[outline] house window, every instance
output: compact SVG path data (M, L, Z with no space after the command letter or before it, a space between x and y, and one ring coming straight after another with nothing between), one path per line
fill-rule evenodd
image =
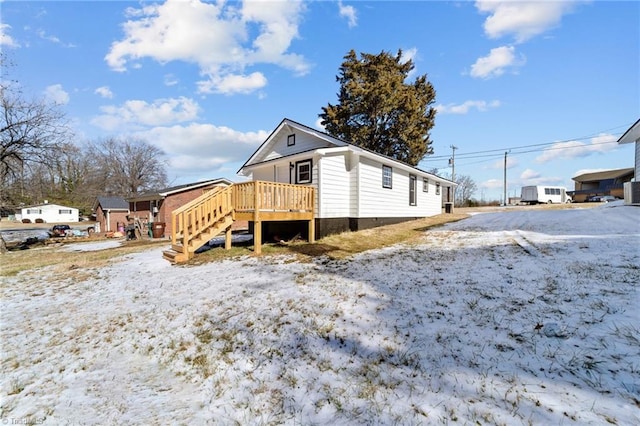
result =
M436 195L440 195L440 183L436 183Z
M27 209L27 214L42 214L42 210L40 209Z
M59 209L58 213L62 215L63 214L72 214L72 210L70 209Z
M414 206L416 205L416 195L417 183L417 179L415 175L409 175L409 205Z
M292 135L288 135L287 140L287 146L294 146L295 144L295 134L290 134Z
M296 184L311 183L312 179L312 160L303 160L305 161L300 161L296 163Z
M383 165L382 168L382 187L385 188L392 188L392 168L388 166Z
M429 188L429 182L428 178L423 178L423 184L422 188L423 192L428 192Z

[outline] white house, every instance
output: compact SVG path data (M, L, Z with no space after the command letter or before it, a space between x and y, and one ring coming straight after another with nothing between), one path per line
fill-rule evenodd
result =
M359 147L288 119L284 119L237 173L255 180L311 185L316 188L315 232L317 237L348 230L354 231L393 223L436 215L442 213L443 195L447 202L455 183L401 162Z
M45 223L77 222L79 221L79 210L75 208L63 206L55 204L44 203L39 205L29 206L21 208L21 220L28 219L33 223L41 221Z
M624 184L624 194L625 204L633 204L635 205L640 204L640 182L639 178L640 174L640 118L618 139L618 144L635 143L635 157L634 180L633 182L628 182Z

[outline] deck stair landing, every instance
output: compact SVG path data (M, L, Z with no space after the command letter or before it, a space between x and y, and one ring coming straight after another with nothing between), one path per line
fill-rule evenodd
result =
M260 181L250 182L215 188L172 212L172 243L170 249L163 252L163 258L173 263L183 263L193 258L196 250L221 233L225 232L225 249L231 248L232 235L231 230L234 220L247 220L254 223L254 251L259 255L261 251L261 221L308 220L310 241L314 241L314 215L315 193L313 187Z

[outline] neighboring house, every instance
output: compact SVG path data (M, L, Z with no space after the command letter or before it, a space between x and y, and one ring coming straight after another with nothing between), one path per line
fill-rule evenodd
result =
M118 231L118 225L126 226L128 222L127 216L129 215L129 204L123 197L102 196L98 196L93 206L93 210L95 213L97 223L99 223L99 232L103 232Z
M441 214L444 201L452 199L454 182L354 145L288 119L284 119L237 173L255 180L307 185L316 187L315 218L315 237L320 238L329 234L363 229ZM264 234L278 234L278 227L283 228L283 222L266 222Z
M619 169L581 174L572 178L575 182L575 191L569 192L574 202L584 202L590 196L603 196L610 195L619 198L623 198L623 184L630 181L634 176L634 168L626 168L624 169Z
M46 202L45 203L37 205L22 207L20 210L20 220L28 219L33 223L42 221L45 223L54 223L75 222L79 222L79 209L55 204L50 204Z
M221 178L169 187L155 192L150 192L139 194L135 196L127 198L129 205L130 216L141 219L144 222L157 222L165 224L165 235L171 234L171 213L175 210L216 187L222 186L225 187L231 185L232 181L222 178Z
M634 174L635 178L633 182L624 183L624 194L625 204L640 205L640 181L638 181L638 176L640 176L640 118L622 135L618 141L618 144L635 143L635 151Z

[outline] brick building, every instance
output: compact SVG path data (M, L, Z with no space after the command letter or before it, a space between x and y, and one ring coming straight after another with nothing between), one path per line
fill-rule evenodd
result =
M125 199L121 197L99 196L94 203L93 208L96 222L100 224L100 232L118 231L118 225L125 227L128 221L127 217L129 214L129 204Z
M139 219L145 224L150 222L165 223L165 236L169 236L172 232L171 225L171 212L218 186L230 186L232 182L224 178L210 180L170 187L154 192L147 192L127 199L129 206L130 216Z

